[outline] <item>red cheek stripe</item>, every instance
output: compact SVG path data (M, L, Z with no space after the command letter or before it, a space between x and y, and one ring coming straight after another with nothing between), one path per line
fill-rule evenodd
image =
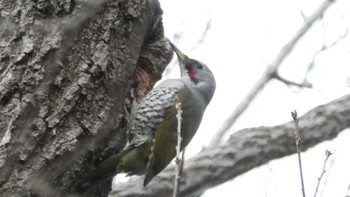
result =
M188 69L188 74L190 78L194 78L195 77L195 73L191 68L189 71Z

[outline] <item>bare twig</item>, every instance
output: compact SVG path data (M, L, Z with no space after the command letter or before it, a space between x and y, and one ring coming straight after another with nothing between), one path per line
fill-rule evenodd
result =
M320 49L315 52L312 58L312 59L309 64L304 77L304 82L307 82L307 79L309 74L313 69L315 65L315 61L319 54L330 49L335 46L341 41L345 39L348 35L349 33L349 29L345 29L345 31L338 39L327 45L328 44L324 43L323 44Z
M306 81L305 81L301 83L294 82L284 78L277 74L276 74L274 78L286 84L287 85L295 86L301 88L312 88L312 84Z
M181 103L177 103L176 105L177 115L176 115L178 123L177 130L177 139L176 154L175 163L176 161L175 172L175 180L173 193L173 197L178 197L180 183L181 177L182 167L182 163L184 154L182 154L182 159L181 156L181 143L182 139L181 134L181 128L182 114Z
M296 33L284 46L273 62L267 68L263 74L246 96L232 113L225 121L215 135L211 141L208 147L213 147L217 146L220 142L222 138L229 129L236 121L240 115L244 112L256 96L274 76L276 74L279 67L285 58L290 54L294 47L300 39L313 25L318 19L322 17L324 13L327 9L335 0L325 0L319 8L317 8L313 14L307 18L305 20L304 24Z
M326 165L328 160L333 153L331 151L327 150L326 151L326 160L325 158L324 163L322 171L320 177L319 176L318 181L314 195L314 197L316 197L319 187L320 184L323 177L326 172Z
M299 128L298 123L299 123L299 119L296 111L292 112L291 113L294 123L295 129L294 131L296 147L297 151L299 167L300 177L301 181L302 191L303 197L305 197L305 192L304 181L302 169L301 151L301 141Z

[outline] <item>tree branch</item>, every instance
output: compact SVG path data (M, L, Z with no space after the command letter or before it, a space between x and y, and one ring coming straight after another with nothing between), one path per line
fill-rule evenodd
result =
M288 86L295 86L301 88L312 88L312 84L308 82L305 80L301 83L294 82L290 80L286 79L282 77L278 74L274 76L274 78L284 83Z
M180 196L187 197L200 196L205 190L230 180L254 168L264 164L273 159L284 157L295 153L295 148L293 132L294 128L293 122L289 122L281 125L270 127L260 127L244 129L236 132L222 145L212 148L207 148L186 162L186 165L183 171L181 185ZM350 94L326 104L319 106L308 112L300 118L299 127L301 131L300 136L305 150L321 142L335 138L339 133L350 126ZM110 193L110 197L116 196L121 197L158 196L166 197L171 195L173 189L174 171L174 165L165 169L162 173L155 177L148 187L142 188L142 177L135 178L124 184L117 185L115 189Z
M235 122L238 118L247 108L260 91L262 91L266 84L275 76L277 72L279 67L283 61L291 52L300 39L313 25L318 19L322 17L324 13L327 9L335 0L325 0L321 6L315 10L315 11L310 17L306 18L304 24L288 42L284 46L279 53L276 58L267 68L263 74L250 91L237 107L232 113L225 121L221 127L215 135L209 145L209 147L214 147L218 145L224 135Z

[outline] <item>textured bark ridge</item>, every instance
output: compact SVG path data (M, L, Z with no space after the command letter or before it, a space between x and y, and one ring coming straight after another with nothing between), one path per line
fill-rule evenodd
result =
M153 87L173 55L164 37L161 16L162 12L158 2L154 0L85 1L68 0L64 1L28 0L2 0L0 4L0 174L0 193L7 195L15 194L21 196L35 194L41 196L49 196L71 194L78 192L77 187L89 171L106 157L119 151L125 144L124 132L126 127L124 113L132 101L129 93L131 89L138 101ZM109 185L99 187L98 195L107 194Z

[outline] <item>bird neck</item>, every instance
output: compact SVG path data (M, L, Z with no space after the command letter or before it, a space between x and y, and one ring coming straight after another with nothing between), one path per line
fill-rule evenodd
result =
M205 79L201 80L194 80L187 76L181 78L183 79L183 80L187 86L189 86L195 95L198 95L198 98L202 98L207 106L208 103L209 104L212 98L215 91L216 86L214 78L210 76Z

